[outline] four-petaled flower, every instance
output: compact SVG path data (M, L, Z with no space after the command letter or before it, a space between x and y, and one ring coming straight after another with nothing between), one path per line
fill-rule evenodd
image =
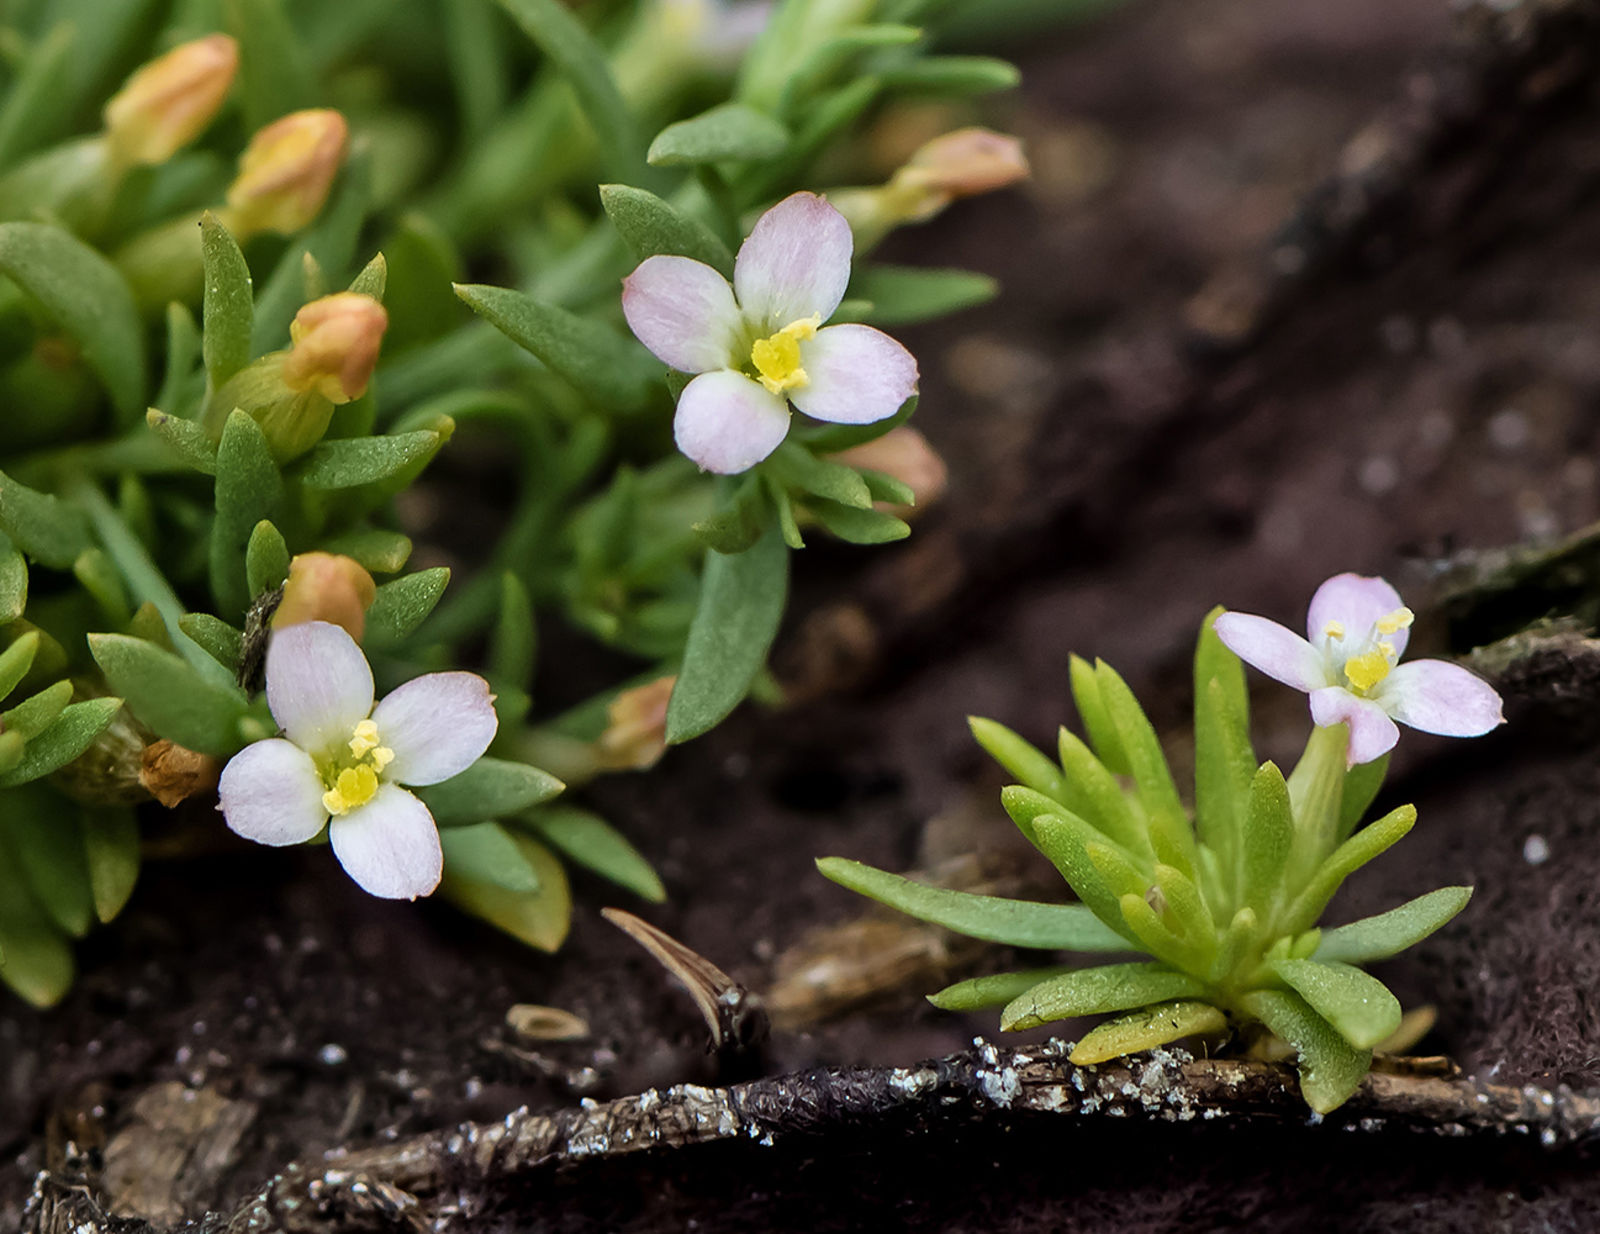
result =
M328 836L337 859L360 887L378 897L411 899L433 892L442 875L442 852L436 824L424 803L400 785L427 786L463 772L486 751L498 728L486 680L466 671L429 674L403 684L375 706L373 676L360 648L343 628L318 620L275 631L266 658L267 704L284 735L251 744L234 756L222 773L218 794L228 827L245 838L276 847L312 840L332 818Z
M1312 718L1318 726L1349 725L1348 766L1373 761L1392 749L1398 739L1397 721L1424 732L1449 736L1480 736L1503 722L1500 697L1489 685L1458 665L1432 659L1396 665L1406 646L1413 615L1386 580L1347 573L1330 578L1320 586L1309 605L1307 641L1285 627L1264 617L1228 612L1217 617L1214 629L1223 643L1246 662L1279 681L1309 694Z
M624 281L623 309L632 332L658 358L675 370L696 375L680 394L673 428L679 449L704 470L735 475L766 459L783 441L790 422L789 402L814 420L863 425L892 416L917 388L917 362L901 344L874 328L854 323L822 327L840 305L849 279L853 239L846 219L820 196L802 191L783 200L762 214L737 255L732 286L712 267L682 256L659 255L648 258Z

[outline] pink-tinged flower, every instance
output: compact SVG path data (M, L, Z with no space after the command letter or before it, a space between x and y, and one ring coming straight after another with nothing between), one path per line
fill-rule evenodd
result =
M861 324L822 325L839 308L849 279L853 240L847 220L821 197L803 191L784 199L761 216L738 253L732 286L711 267L683 256L658 255L648 258L624 281L623 308L631 330L654 355L676 370L696 375L679 397L674 427L678 448L704 470L735 475L762 461L782 443L790 425L789 403L816 420L863 425L892 416L917 388L917 365L910 353L885 333Z
M486 751L498 727L485 679L466 672L435 673L416 678L393 691L374 707L374 681L364 655L345 629L325 622L310 622L275 631L266 656L267 702L284 735L247 746L224 767L219 785L220 807L230 828L247 839L276 847L301 843L318 835L326 823L334 854L355 882L375 897L412 899L433 892L442 874L442 850L435 822L423 802L401 785L430 786L466 770Z
M1460 666L1435 659L1397 664L1406 647L1413 615L1386 580L1347 573L1326 580L1315 593L1308 612L1308 640L1264 617L1228 612L1217 617L1214 629L1223 643L1246 662L1279 681L1309 694L1312 718L1318 726L1349 725L1348 766L1369 762L1388 752L1398 741L1397 721L1424 732L1448 736L1479 736L1503 722L1501 699L1492 687Z

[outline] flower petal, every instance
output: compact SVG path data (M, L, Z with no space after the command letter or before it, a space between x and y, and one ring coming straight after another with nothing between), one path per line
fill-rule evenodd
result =
M684 389L678 401L674 431L679 450L702 469L719 474L739 474L763 460L781 444L788 431L790 413L784 400L768 392L761 384L739 373L727 370L699 375Z
M383 784L369 803L333 820L329 828L332 848L342 867L361 888L376 897L411 900L430 893L438 886L443 870L443 854L436 825L426 806L416 796L393 784Z
M789 392L790 400L803 412L816 419L836 423L867 424L892 416L917 388L918 367L912 354L893 338L874 328L856 323L825 328L800 345L801 363L808 377L807 384Z
M1404 607L1401 597L1385 579L1346 573L1327 579L1313 596L1308 613L1308 636L1315 643L1321 643L1329 623L1337 623L1344 628L1348 639L1363 640L1378 620ZM1382 637L1395 648L1396 656L1402 655L1409 639L1409 629L1402 628Z
M1466 737L1483 735L1504 722L1501 698L1491 686L1461 666L1438 660L1421 660L1397 666L1375 691L1375 699L1399 722L1421 731L1440 735Z
M273 632L266 657L266 692L271 713L290 740L305 751L318 755L348 740L355 725L371 713L374 694L372 674L361 649L343 628L326 622L307 622Z
M274 738L252 743L234 756L222 771L219 784L220 806L229 828L246 839L272 847L299 844L318 835L329 816L321 801L325 789L310 755L288 740Z
M647 258L623 282L622 307L631 331L654 355L675 370L699 373L730 367L737 362L736 351L744 323L728 282L712 267L682 256L660 255Z
M839 306L849 281L853 236L843 215L818 195L800 191L774 205L759 218L737 255L733 283L744 318L767 335L797 320L814 316L827 320Z
M409 785L424 786L440 782L465 770L484 754L496 734L498 722L487 680L469 672L444 672L421 676L404 684L383 699L372 714L380 743L395 755L383 773L386 780Z
M1308 692L1329 686L1331 677L1325 658L1310 644L1285 626L1260 616L1230 612L1217 616L1214 627L1220 641L1244 661L1273 678L1296 689Z
M1393 748L1398 740L1398 728L1383 707L1371 700L1359 698L1341 687L1327 687L1310 693L1310 707L1313 720L1318 726L1328 726L1343 722L1349 726L1348 767L1373 761Z

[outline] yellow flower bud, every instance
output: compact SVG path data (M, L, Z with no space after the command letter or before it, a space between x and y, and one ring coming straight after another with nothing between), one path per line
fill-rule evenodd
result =
M609 725L594 747L601 766L613 770L644 770L656 765L667 748L665 732L668 703L675 683L675 676L667 676L642 686L622 691L613 701L608 709Z
M350 291L322 297L302 307L290 327L292 346L284 360L282 372L284 383L297 394L315 390L334 404L343 404L364 395L376 365L388 317L382 305L371 296Z
M238 67L239 53L236 40L224 34L213 34L183 44L137 69L104 109L105 134L115 157L124 164L161 164L200 134L217 114L231 87Z
M228 190L225 224L239 238L265 231L290 234L306 226L319 214L346 153L349 129L342 115L335 110L315 109L288 114L257 132L242 156L238 175Z
M872 441L851 448L830 457L849 466L882 472L912 488L916 500L915 512L924 512L944 495L948 480L948 470L944 461L916 428L900 426ZM914 508L880 502L875 504L884 511L906 519Z
M364 635L366 612L375 599L376 584L368 571L350 557L318 551L296 555L292 560L282 599L272 618L272 628L277 629L313 621L325 621L340 626L359 643Z

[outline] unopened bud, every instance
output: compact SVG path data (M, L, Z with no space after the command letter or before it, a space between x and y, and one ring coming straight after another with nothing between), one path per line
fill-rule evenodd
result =
M272 618L272 628L277 629L312 621L324 621L340 626L359 643L364 635L366 614L375 597L376 585L370 573L352 558L318 551L296 555L292 560L281 600Z
M217 786L222 766L218 759L175 744L162 738L144 748L138 782L164 807L173 808L190 797L209 792Z
M902 425L869 442L851 448L830 457L850 466L884 473L909 487L915 496L915 512L924 512L941 498L947 486L948 470L944 461L917 429ZM878 508L905 519L913 512L913 508L880 502Z
M1030 170L1019 139L979 127L969 127L947 133L924 144L894 176L892 184L904 188L918 188L943 199L931 207L935 211L954 199L998 190L1028 178Z
M676 679L671 675L641 686L622 691L613 701L608 709L609 725L596 744L596 753L602 766L612 770L644 770L654 766L665 753L667 707Z
M288 114L257 132L242 156L238 175L228 190L225 224L238 238L266 231L289 235L310 223L320 212L347 152L348 126L339 111L315 109Z
M302 393L315 390L334 404L344 404L364 394L376 366L388 316L382 305L370 295L345 291L317 299L301 308L290 327L292 346L283 363L283 379L291 390Z
M236 74L240 52L234 39L224 34L213 34L181 45L137 69L104 109L105 132L115 157L125 164L161 165L208 127L225 100Z

